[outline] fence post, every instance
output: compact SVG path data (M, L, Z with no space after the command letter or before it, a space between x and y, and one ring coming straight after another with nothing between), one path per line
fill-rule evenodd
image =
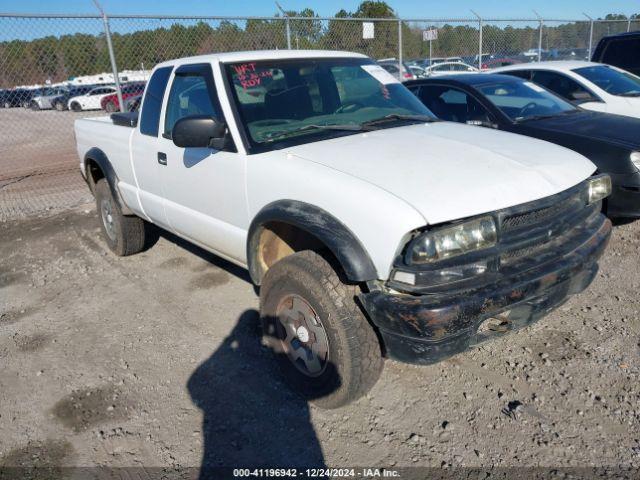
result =
M475 11L471 10L472 13L477 17L479 26L479 45L478 66L478 70L482 70L483 45L483 21L480 15L478 15Z
M118 71L114 52L111 37L108 18L105 12L102 10L102 15L105 33L110 59L116 90L118 100L119 104L119 110L124 112L124 105Z
M541 52L542 52L543 34L543 20L536 10L533 10L533 11L537 18L539 22L539 28L538 49L538 62L541 62L542 57Z
M402 82L403 78L402 67L403 61L403 57L402 34L402 20L398 20L398 37L399 47L398 68L399 72L398 73L399 80Z
M285 18L286 26L287 50L291 50L291 39L290 24L290 20L288 14Z
M588 52L588 57L590 61L592 54L593 40L594 22L593 18L583 12L583 15L589 19L590 23L589 43Z

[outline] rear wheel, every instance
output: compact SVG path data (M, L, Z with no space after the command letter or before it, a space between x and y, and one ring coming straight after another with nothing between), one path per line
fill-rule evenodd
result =
M302 251L284 258L271 267L265 275L260 292L260 304L264 341L274 353L281 372L287 381L307 399L323 408L336 408L347 404L365 395L378 379L383 365L379 341L374 330L355 302L355 297L359 291L357 286L344 283L330 263L318 254L311 251Z
M58 111L63 111L65 108L63 103L61 102L56 102L54 106L54 108Z
M35 111L40 110L40 108L37 102L33 101L30 105L30 108Z
M119 256L126 256L138 253L144 249L146 234L146 228L144 220L135 216L127 216L123 215L119 206L112 194L107 180L103 178L98 181L95 186L95 193L98 212L101 220L101 230L108 246L112 252Z
M105 106L105 108L106 112L111 113L113 113L117 111L116 105L112 102L107 102Z
M9 102L4 102L3 106L5 107L3 108L9 109L7 108L11 108L11 103Z
M70 105L70 109L75 112L78 112L82 110L82 109L81 105L77 102L72 102Z

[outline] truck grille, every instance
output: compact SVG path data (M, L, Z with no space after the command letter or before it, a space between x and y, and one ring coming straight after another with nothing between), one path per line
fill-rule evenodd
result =
M550 206L513 214L505 216L501 224L503 233L546 223L562 217L567 217L585 206L578 191L566 198L555 204Z

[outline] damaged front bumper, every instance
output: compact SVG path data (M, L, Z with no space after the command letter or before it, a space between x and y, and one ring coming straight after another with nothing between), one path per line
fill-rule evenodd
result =
M422 364L435 363L481 342L533 323L563 303L569 295L581 292L591 283L598 270L597 261L604 251L611 232L611 222L600 214L592 225L572 240L570 249L561 256L537 266L501 279L494 283L475 290L458 291L450 294L424 295L408 294L378 290L361 294L360 298L372 321L377 327L383 339L387 356L403 362ZM501 321L497 327L479 332L482 323L496 317Z

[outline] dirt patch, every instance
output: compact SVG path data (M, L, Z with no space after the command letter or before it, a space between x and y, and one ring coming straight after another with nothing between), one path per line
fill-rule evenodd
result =
M9 451L8 453L0 457L0 480L14 480L18 478L26 478L34 480L55 480L68 478L73 471L62 466L74 455L74 448L67 440L50 440L35 441Z
M195 278L190 281L190 287L197 290L205 290L219 286L223 285L229 282L229 274L221 270L208 273L199 276Z
M34 334L36 335L26 336L19 335L14 338L14 341L19 351L24 352L35 352L40 350L44 348L50 341L50 337L46 335L42 334Z
M95 388L89 388L75 391L69 395L59 400L54 406L51 411L55 418L66 427L76 432L81 432L93 427L109 422L128 418L133 412L133 404L114 385Z

